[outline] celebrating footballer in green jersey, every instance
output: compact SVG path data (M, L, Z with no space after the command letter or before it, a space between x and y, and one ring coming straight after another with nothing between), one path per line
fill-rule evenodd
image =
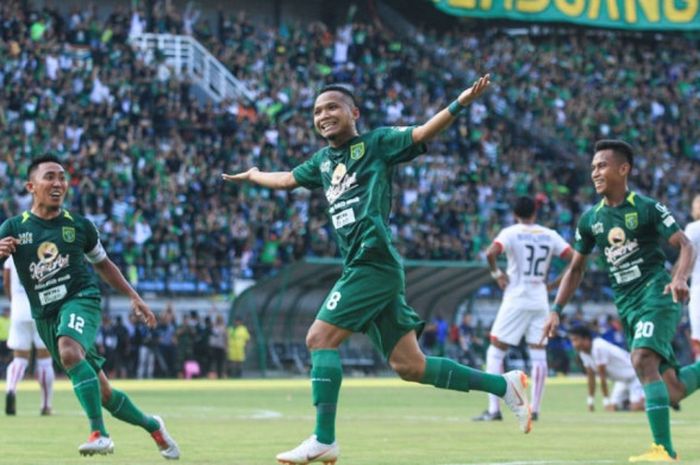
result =
M596 245L600 249L615 295L615 304L622 322L634 369L644 387L647 415L654 441L651 449L642 455L630 457L630 462L671 461L677 456L672 445L669 416L669 404L678 402L697 390L700 377L700 362L679 369L671 344L680 318L681 302L688 298L687 280L695 258L694 248L666 207L657 201L628 190L628 177L633 165L633 150L629 144L616 140L604 140L596 143L591 176L597 193L603 197L601 201L582 215L577 226L574 257L562 280L543 338L554 333L559 323L558 315L581 281L584 271L587 257ZM665 256L659 245L660 238L679 249L680 253L672 277L665 269Z
M142 413L126 394L112 387L101 368L104 361L98 354L95 347L95 338L101 322L100 290L87 267L86 260L92 264L100 277L116 289L130 297L133 310L151 326L155 325L155 317L147 305L130 285L102 247L96 227L85 218L62 208L68 186L64 168L58 158L48 156L34 159L29 166L26 187L33 197L32 209L7 220L0 226L0 257L12 256L22 285L26 291L39 334L56 363L62 366L71 380L76 395L90 422L91 433L88 441L78 448L82 455L107 454L113 452L114 444L107 432L102 417L102 406L116 418L141 427L152 435L162 455L167 459L178 459L179 448L166 431L162 419Z
M337 236L344 262L342 275L329 293L308 332L306 341L312 357L311 375L313 399L317 414L315 434L294 449L277 455L278 461L289 464L304 464L312 462L334 463L340 453L335 437L335 414L342 376L338 346L354 332L365 332L402 379L459 391L480 390L501 396L516 414L524 432L530 431L531 421L528 401L524 390L528 380L522 372L511 372L504 375L491 375L460 365L449 359L424 356L418 344L418 336L424 324L405 300L405 279L401 260L393 245L388 224L392 192L392 176L397 164L411 160L425 151L424 144L450 125L461 110L487 90L490 81L488 75L481 78L465 91L448 107L439 112L423 125L397 128L379 128L360 135L355 124L360 115L354 96L346 87L334 85L323 88L316 99L313 110L314 129L329 143L305 162L288 172L261 172L256 168L234 175L222 175L226 181L251 182L268 188L291 189L301 186L311 189L322 187L329 205L328 213Z

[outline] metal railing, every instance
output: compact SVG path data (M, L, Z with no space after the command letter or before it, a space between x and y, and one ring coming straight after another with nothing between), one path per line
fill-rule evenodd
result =
M162 54L167 65L171 66L176 74L187 74L210 98L218 103L226 99L240 100L244 99L254 103L255 95L242 81L238 79L215 57L199 42L192 36L167 34L144 33L140 35L130 37L130 42L133 47L143 52L146 63L152 64L156 59L156 50Z

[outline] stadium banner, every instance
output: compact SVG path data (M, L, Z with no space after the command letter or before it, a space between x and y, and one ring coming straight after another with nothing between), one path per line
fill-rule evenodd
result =
M700 0L433 0L437 8L450 15L495 19L507 19L538 22L569 22L594 27L601 27L634 30L665 30L700 31Z

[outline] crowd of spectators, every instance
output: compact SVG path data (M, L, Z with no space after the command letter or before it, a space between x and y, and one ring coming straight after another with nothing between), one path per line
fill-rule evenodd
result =
M228 329L222 314L213 309L204 318L195 310L180 314L179 322L173 307L169 305L158 316L157 327L150 328L132 314L126 321L120 314L113 318L105 314L97 335L96 342L97 351L105 358L104 370L113 377L146 379L153 378L190 378L197 377L224 378L230 375L241 377L240 357L233 353L237 348L243 351L242 359L245 360L245 352L249 336L241 340L239 328L242 324L241 320Z
M259 278L300 257L338 255L321 192L275 192L255 187L222 186L219 174L258 166L264 170L290 169L323 145L311 127L314 92L326 82L344 82L353 85L361 103L361 128L419 123L440 109L481 73L492 73L493 89L430 147L427 156L398 168L391 226L399 249L407 258L477 260L497 230L511 222L509 200L527 192L537 197L540 220L571 239L577 216L596 200L586 173L593 142L601 137L624 137L638 147L635 187L666 202L683 224L700 175L700 40L682 35L627 35L606 31L556 29L548 35L511 35L493 26L441 33L419 28L409 40L376 23L350 22L334 31L321 22L284 23L278 28L250 20L243 12L220 13L215 25L190 6L180 12L168 2L155 1L152 11L117 6L109 15L99 16L94 5L63 15L51 7L31 8L31 2L7 0L0 7L0 220L26 209L31 200L22 186L30 157L49 152L65 160L71 174L69 204L96 222L109 252L134 284L156 290L228 292L233 277ZM151 64L129 46L128 37L147 31L192 34L256 94L255 102L203 102L197 99L188 78L176 75L158 56Z

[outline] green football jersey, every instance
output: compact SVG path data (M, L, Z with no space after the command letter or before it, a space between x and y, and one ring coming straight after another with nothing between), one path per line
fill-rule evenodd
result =
M603 253L604 262L616 296L616 301L621 297L638 294L642 287L660 275L668 276L664 265L666 258L659 244L661 238L667 240L680 229L674 218L666 206L650 198L630 192L623 203L615 207L606 206L604 200L584 213L580 219L576 232L574 248L584 255L589 255L596 244Z
M346 264L352 264L363 257L366 251L377 251L388 259L400 264L400 257L393 246L388 222L392 199L392 178L395 165L412 159L425 152L424 144L414 144L412 137L413 127L379 128L353 138L342 146L335 148L328 146L323 148L293 170L293 175L298 184L310 189L323 188L329 205L328 214L336 232L341 252Z
M67 299L77 296L84 297L94 296L99 297L100 292L95 279L86 266L86 258L92 262L98 262L105 258L106 254L100 243L97 229L92 222L79 215L63 210L58 217L48 220L44 220L29 212L8 219L0 227L0 238L12 236L20 240L13 257L20 281L27 293L31 307L32 315L35 319L53 316Z

